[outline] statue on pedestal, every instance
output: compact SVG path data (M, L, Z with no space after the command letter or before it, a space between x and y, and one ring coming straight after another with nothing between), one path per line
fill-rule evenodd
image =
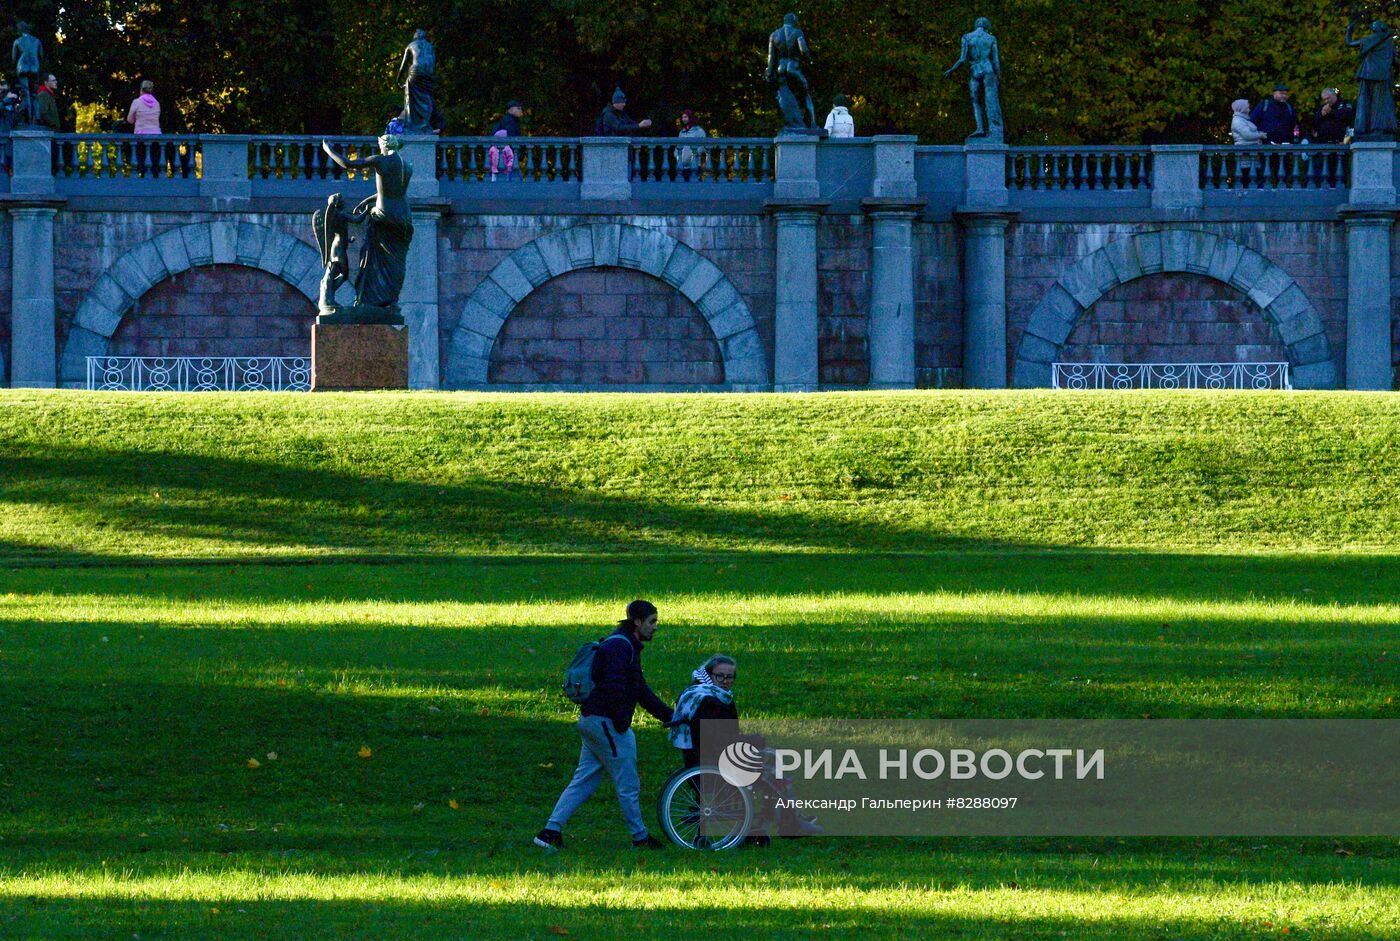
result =
M1360 50L1361 62L1356 75L1359 81L1359 91L1355 108L1354 140L1395 140L1397 126L1393 85L1393 77L1396 49L1393 33L1384 21L1376 20L1371 25L1371 34L1360 39L1353 39L1353 32L1358 22L1354 16L1348 24L1345 39L1346 45Z
M368 168L375 174L376 195L362 202L353 212L345 214L339 193L330 198L326 208L313 214L313 225L326 269L322 281L319 323L369 323L402 325L404 321L397 305L406 272L408 251L413 237L413 221L406 194L413 170L398 152L403 142L393 135L379 138L380 153L359 159L348 159L323 140L323 150L341 169ZM367 222L355 285L356 296L352 307L337 307L333 295L348 276L349 222Z
M402 117L406 132L410 134L435 134L444 124L435 104L435 75L436 55L434 46L428 39L426 30L417 29L413 39L405 49L398 73L398 79L403 85L405 92L405 103Z
M966 62L970 68L970 92L977 129L970 138L981 138L1000 143L1004 138L1003 118L999 98L999 80L1001 67L996 37L990 32L992 25L987 17L979 17L975 22L973 31L962 36L960 58L943 74L948 77Z
M781 26L770 35L766 78L769 83L777 85L777 100L783 117L785 131L818 132L808 79L803 70L803 64L812 57L804 34L797 26L797 14L787 13Z
M38 120L36 93L42 66L43 50L42 42L31 34L31 25L21 20L17 24L18 36L12 45L11 57L12 66L18 77L21 98L20 113L24 116L19 123L23 126L34 126Z

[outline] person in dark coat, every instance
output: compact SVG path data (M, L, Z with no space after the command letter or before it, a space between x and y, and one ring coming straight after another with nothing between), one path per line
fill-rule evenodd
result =
M1250 114L1250 120L1267 135L1268 143L1279 144L1293 143L1298 129L1298 116L1295 108L1288 100L1290 90L1285 84L1276 84L1272 97L1262 100Z
M610 106L604 109L595 126L595 133L599 136L640 136L642 132L651 128L652 124L650 118L637 122L625 113L627 101L625 93L619 88L614 92Z
M684 767L689 768L702 764L716 765L725 749L736 742L745 742L760 750L766 750L769 744L762 735L742 733L733 693L737 670L735 659L723 654L715 654L692 673L692 683L680 694L669 733L672 744L682 751ZM822 834L824 830L813 817L788 809L778 809L775 815L780 836L793 837ZM764 782L771 796L791 799L792 781L775 778L765 771ZM749 843L766 845L769 837L757 834L749 837Z
M1311 142L1318 144L1340 144L1344 142L1347 132L1353 125L1355 113L1353 106L1340 99L1337 88L1328 88L1321 93L1321 104L1314 114L1312 121Z
M582 740L579 762L574 775L559 797L544 828L534 837L533 844L552 851L563 847L562 830L577 809L594 793L606 774L612 777L622 815L631 833L633 847L641 849L661 848L663 844L649 833L641 811L636 738L631 726L635 710L639 705L664 724L672 720L672 710L652 691L644 676L641 659L644 646L652 640L658 626L657 608L649 602L639 599L630 603L616 630L599 643L592 666L593 689L581 705L577 727Z

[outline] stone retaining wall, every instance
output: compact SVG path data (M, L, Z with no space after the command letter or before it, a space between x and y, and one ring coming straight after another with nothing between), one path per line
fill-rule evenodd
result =
M189 269L158 284L136 301L111 338L111 354L121 356L175 356L304 357L309 355L311 326L317 310L312 302L278 276L256 269L231 264Z

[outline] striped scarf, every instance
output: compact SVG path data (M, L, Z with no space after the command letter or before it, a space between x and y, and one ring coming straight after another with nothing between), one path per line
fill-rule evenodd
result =
M700 704L706 697L713 697L726 705L733 703L733 693L715 684L702 664L692 674L692 683L681 692L673 714L673 723L678 723L668 730L669 741L677 748L684 750L694 748L691 723Z

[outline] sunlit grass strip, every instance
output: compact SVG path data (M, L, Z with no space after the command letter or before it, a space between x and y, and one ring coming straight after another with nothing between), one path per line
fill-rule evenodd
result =
M1002 592L856 593L758 595L743 593L692 594L680 592L652 596L666 605L667 623L696 627L733 623L736 617L752 627L788 623L794 618L892 624L955 620L968 623L1023 618L1066 620L1117 617L1129 622L1160 619L1196 622L1248 620L1255 623L1351 626L1400 624L1400 604L1320 604L1298 599L1233 601L1182 601L1136 596ZM258 603L244 600L154 599L148 596L31 594L0 595L0 621L72 624L129 621L189 628L321 623L336 630L350 625L495 629L523 626L596 629L615 619L621 598L561 604L542 600L507 603L332 601Z
M0 881L0 896L223 904L280 901L426 902L488 906L523 904L564 913L571 909L668 910L790 910L955 916L977 919L1063 919L1082 922L1166 919L1187 920L1275 921L1299 927L1312 925L1381 930L1400 912L1400 888L1282 880L1251 882L1246 886L1221 880L1167 879L1157 885L1125 887L1112 883L1112 863L1098 869L1083 868L1084 884L1076 888L980 887L961 885L942 890L918 879L871 889L845 885L829 874L815 878L787 871L775 880L686 872L515 873L509 876L405 876L388 870L340 876L239 870L185 871L159 876L136 876L101 869L27 873Z

